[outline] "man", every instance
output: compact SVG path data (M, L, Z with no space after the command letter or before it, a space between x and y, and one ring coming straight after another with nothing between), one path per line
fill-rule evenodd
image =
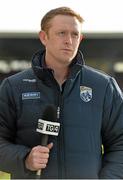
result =
M45 47L45 51L40 51L35 54L32 59L32 67L29 69L5 79L2 84L0 90L0 170L10 172L13 178L35 178L37 170L41 170L41 178L57 179L62 178L70 179L75 178L87 179L92 178L123 178L123 96L115 80L111 77L85 65L84 64L82 53L78 49L80 43L82 38L81 27L83 20L81 16L66 6L50 10L43 18L41 24L41 31L38 36ZM49 136L47 147L40 145L42 135L36 132L38 121L42 116L44 109L47 105L54 105L57 109L58 116L57 121L61 123L59 137ZM102 156L102 143L104 147L104 152Z

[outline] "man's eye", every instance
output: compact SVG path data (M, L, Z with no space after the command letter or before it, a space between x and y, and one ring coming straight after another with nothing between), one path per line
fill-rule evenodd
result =
M72 37L78 38L79 34L78 33L74 33L73 32Z
M62 32L57 33L62 36L63 35L65 35L65 32L61 31Z

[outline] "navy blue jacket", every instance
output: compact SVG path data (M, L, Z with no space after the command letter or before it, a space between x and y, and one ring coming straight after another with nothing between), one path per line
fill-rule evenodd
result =
M21 179L35 178L35 172L32 172L26 169L24 163L25 159L32 147L40 144L42 137L40 133L36 132L38 121L42 116L45 106L51 104L60 107L60 116L58 120L61 124L59 136L58 137L50 136L48 141L54 143L53 149L51 150L48 165L42 172L42 178L57 178L70 178L68 179L77 178L85 179L98 178L123 178L123 96L115 80L111 77L99 71L84 65L81 53L78 53L70 66L70 73L68 78L61 89L55 79L54 79L52 70L46 68L43 64L43 56L44 52L39 51L33 56L32 67L24 71L5 79L2 83L0 89L0 170L11 173L12 178ZM102 143L104 147L104 153L102 156Z

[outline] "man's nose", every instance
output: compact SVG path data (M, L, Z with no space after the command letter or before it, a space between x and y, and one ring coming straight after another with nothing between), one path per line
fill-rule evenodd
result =
M68 44L72 44L72 38L71 34L67 34L65 39L65 43Z

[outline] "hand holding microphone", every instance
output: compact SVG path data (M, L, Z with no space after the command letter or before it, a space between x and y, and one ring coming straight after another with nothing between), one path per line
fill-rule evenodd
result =
M25 162L26 164L26 168L32 171L36 171L40 169L44 169L46 166L47 165L49 156L50 150L53 146L53 143L48 144L46 147L40 145L33 147L31 151L27 157Z
M48 137L49 135L58 136L59 131L60 127L60 123L56 122L57 120L57 115L56 108L52 105L50 105L46 107L43 113L42 117L43 118L38 120L38 126L36 130L37 132L41 133L41 145L39 145L35 147L33 147L31 151L27 157L26 160L26 165L27 169L29 169L33 171L36 171L37 169L36 178L36 179L40 179L41 173L41 169L44 169L46 166L48 162L49 154L50 150L53 146L53 143L51 143L47 145L48 141Z

